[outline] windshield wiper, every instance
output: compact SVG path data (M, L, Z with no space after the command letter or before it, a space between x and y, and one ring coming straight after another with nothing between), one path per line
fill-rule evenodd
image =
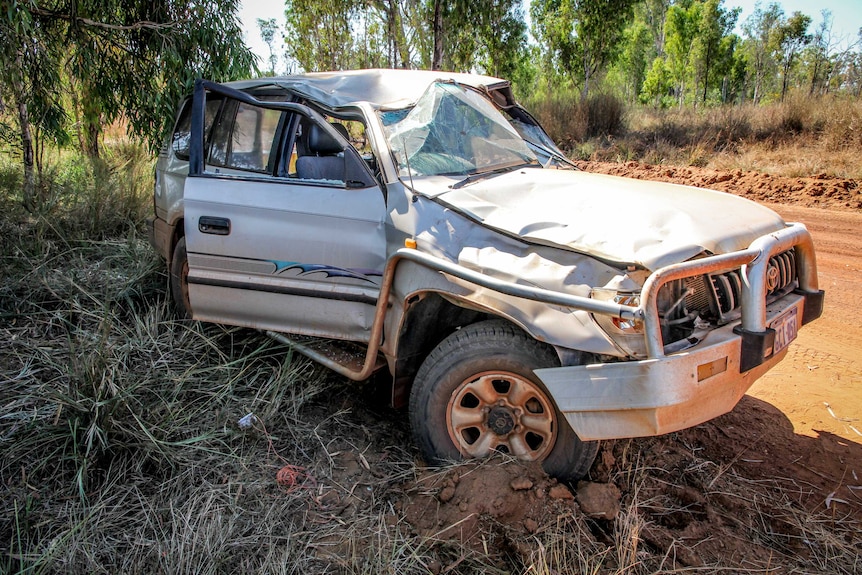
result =
M459 189L469 184L498 175L500 175L511 171L525 167L541 167L540 164L533 162L524 162L505 166L491 170L470 175L449 187L452 189Z

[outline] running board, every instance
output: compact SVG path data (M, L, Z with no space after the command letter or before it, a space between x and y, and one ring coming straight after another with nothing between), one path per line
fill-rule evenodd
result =
M385 367L387 363L384 357L378 353L373 362L369 361L368 349L360 344L352 342L320 338L308 338L312 340L302 343L294 339L292 335L271 331L265 331L268 336L332 370L354 381L361 381L366 379L375 372Z

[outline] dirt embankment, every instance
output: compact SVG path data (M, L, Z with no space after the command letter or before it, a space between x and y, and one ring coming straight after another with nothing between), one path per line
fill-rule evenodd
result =
M576 162L579 167L585 171L660 181L713 189L739 195L763 203L789 204L808 207L816 207L840 210L862 211L862 188L859 181L850 179L831 178L824 174L808 177L792 178L751 171L734 170L725 171L702 168L642 164L637 162L618 163L604 162Z

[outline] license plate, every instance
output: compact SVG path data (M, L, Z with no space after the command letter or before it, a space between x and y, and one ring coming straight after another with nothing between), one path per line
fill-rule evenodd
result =
M775 336L773 354L777 354L789 345L797 336L798 328L797 313L797 309L794 308L779 317L770 324L770 327L775 330Z

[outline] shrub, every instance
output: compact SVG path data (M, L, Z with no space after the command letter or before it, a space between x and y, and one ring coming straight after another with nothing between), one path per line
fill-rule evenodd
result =
M622 100L612 94L594 94L584 102L576 91L560 91L550 95L533 96L524 102L525 107L533 113L554 141L563 149L574 150L582 143L593 137L615 136L625 132L625 106Z
M625 106L621 99L611 94L595 94L586 99L587 137L614 136L621 134L625 131Z

